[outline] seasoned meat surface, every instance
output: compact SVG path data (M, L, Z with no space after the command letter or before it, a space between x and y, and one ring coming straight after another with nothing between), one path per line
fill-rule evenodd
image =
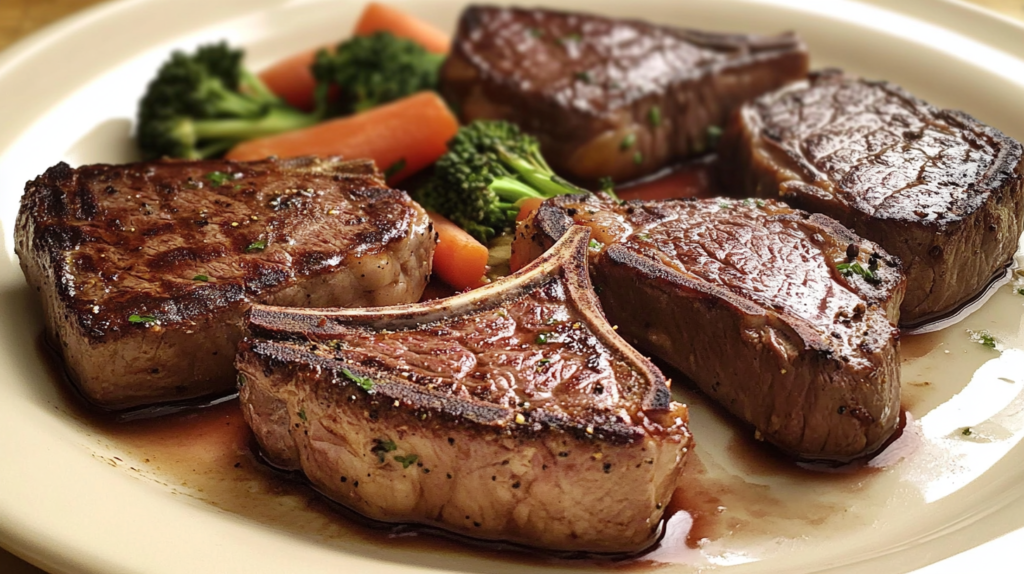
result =
M441 70L441 91L459 110L464 122L483 118L511 120L539 138L545 156L558 173L584 181L609 176L620 182L648 173L676 158L704 152L709 148L709 127L723 125L729 112L751 98L803 77L807 70L807 51L794 35L754 36L709 33L551 10L470 6L462 14L451 55Z
M243 312L255 301L304 306L383 305L417 300L429 275L434 238L424 211L403 192L387 188L371 162L306 159L241 163L222 161L165 161L123 165L55 166L26 186L16 230L16 249L29 282L42 294L49 336L59 343L69 370L87 398L102 406L116 408L191 397L230 389L234 380L232 362Z
M961 112L935 108L889 82L874 82L829 71L762 97L745 106L734 118L722 146L727 172L737 177L735 191L762 197L780 197L796 207L829 215L902 259L908 282L900 319L911 325L950 311L976 295L1011 259L1024 226L1024 192L1021 185L1021 144Z
M574 224L591 227L595 241L591 247L591 273L606 313L625 338L676 367L708 395L757 429L759 435L792 453L804 458L845 460L877 449L897 427L899 409L898 315L905 282L896 260L873 243L860 239L830 218L798 211L772 200L701 200L633 201L620 204L604 196L564 196L547 201L532 218L520 225L514 245L515 259L522 262L536 256Z
M428 523L475 537L506 540L553 549L604 552L635 552L654 541L690 442L685 406L671 402L667 381L651 363L621 340L604 318L586 272L587 229L577 228L531 267L476 291L426 303L382 309L323 311L254 307L237 360L243 411L269 460L282 468L302 470L322 493L376 520Z

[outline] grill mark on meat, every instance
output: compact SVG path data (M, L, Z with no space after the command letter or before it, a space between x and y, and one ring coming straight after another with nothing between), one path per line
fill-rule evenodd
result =
M278 467L301 470L326 495L377 520L427 523L479 538L507 540L555 549L607 552L638 551L653 541L690 445L686 408L671 401L667 382L656 368L618 337L604 319L586 273L587 229L576 227L546 255L517 274L449 299L398 307L346 310L304 310L254 306L236 362L242 375L239 395L245 416L268 458ZM367 476L358 486L342 477ZM416 455L416 467L409 466L409 455Z
M471 6L462 13L451 56L441 70L441 90L466 122L481 118L511 120L539 138L545 156L559 173L586 181L609 175L620 182L651 172L675 158L705 152L709 145L707 130L711 125L723 125L728 113L744 101L805 76L808 58L803 44L793 35L761 36L710 33L552 10ZM627 135L635 139L630 146L621 145Z
M434 242L425 213L403 192L386 188L372 162L303 158L241 163L215 160L191 162L165 161L114 166L94 165L73 169L61 162L27 185L16 227L16 249L29 282L43 293L48 333L62 343L70 371L89 398L105 406L119 407L229 389L233 348L240 336L240 315L252 301L277 301L303 306L398 303L417 299L425 284ZM270 197L302 197L301 203L279 211L268 205ZM232 174L229 182L216 187L206 176L212 172ZM146 374L154 367L161 369L157 377Z
M1021 144L962 112L935 108L889 82L867 81L830 70L754 100L734 116L721 147L728 187L762 197L781 197L796 207L829 215L900 257L909 281L900 318L908 325L916 325L949 312L974 297L1012 256L1024 226L1024 190L1021 182ZM779 137L769 139L764 135L770 131Z
M797 211L777 202L744 200L634 201L621 205L603 196L563 196L545 202L533 217L520 225L513 248L520 260L537 255L574 224L589 226L602 246L590 251L592 275L610 319L622 327L622 335L681 370L703 390L784 450L807 458L848 459L878 448L897 426L899 410L898 332L894 326L905 283L897 263L876 245L861 239L828 217ZM855 263L867 270L877 265L873 278L838 270L837 265ZM867 409L859 416L838 409L855 405Z

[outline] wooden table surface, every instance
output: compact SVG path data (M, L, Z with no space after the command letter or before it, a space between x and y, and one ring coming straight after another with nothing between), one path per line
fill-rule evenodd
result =
M19 39L67 15L87 7L110 0L1 0L0 5L0 51ZM988 8L1012 17L1024 20L1024 0L967 0L971 3ZM45 572L21 560L0 548L0 574L45 574Z

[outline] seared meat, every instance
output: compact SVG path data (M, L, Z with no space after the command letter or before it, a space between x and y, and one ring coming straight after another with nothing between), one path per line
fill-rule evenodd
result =
M478 538L507 540L551 549L608 552L637 551L654 541L690 444L686 407L671 401L667 382L653 365L622 341L603 317L586 272L587 229L577 228L532 266L478 290L433 302L379 309L314 311L254 306L237 359L242 410L270 462L284 468L301 470L323 494L376 520L428 523Z
M951 311L977 294L1011 259L1024 226L1024 193L1021 182L1021 144L959 111L937 109L887 82L872 82L830 71L755 100L737 113L721 146L728 174L741 178L732 189L762 197L780 197L793 206L831 216L901 259L907 276L907 293L900 313L905 326Z
M441 89L447 100L455 105L464 121L486 118L511 120L539 138L545 156L558 173L586 182L609 176L620 182L646 174L676 158L704 152L709 148L709 127L724 125L729 113L745 101L805 76L809 59L804 46L794 35L760 36L709 33L551 10L471 6L462 13L451 55L441 70Z
M609 319L625 338L676 367L710 397L756 428L761 437L802 458L844 460L876 450L894 431L899 414L898 310L905 284L896 261L875 244L862 240L830 218L797 211L775 201L699 200L633 201L620 205L604 196L564 196L546 201L533 217L520 225L514 245L515 260L530 260L571 228L573 223L589 226L596 242L591 250L591 275Z
M372 162L298 159L244 163L221 161L157 162L122 165L92 165L73 169L62 162L27 184L16 228L16 250L29 283L42 294L47 333L59 345L69 372L87 399L107 408L122 408L231 390L234 380L232 359L241 334L241 317L253 301L311 307L397 304L418 300L429 275L434 239L426 213L403 192L387 188Z

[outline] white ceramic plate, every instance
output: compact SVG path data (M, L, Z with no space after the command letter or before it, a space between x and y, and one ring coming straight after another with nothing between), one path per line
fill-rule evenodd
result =
M201 447L176 453L196 474L171 473L141 450L85 425L68 412L35 348L41 324L37 303L26 286L13 253L12 226L24 182L60 160L74 164L131 160L130 119L146 81L170 50L224 37L249 48L249 64L257 69L275 58L345 37L363 3L338 0L227 0L223 1L131 0L98 7L46 30L0 54L0 318L0 544L53 572L419 572L442 569L470 572L532 572L595 568L589 564L529 565L471 551L434 550L347 534L345 521L313 513L290 497L275 499L252 483L252 505L225 504L216 497L223 484L202 477L219 462ZM671 564L662 572L713 569L733 572L910 571L982 545L932 569L966 571L1014 571L1019 565L1009 561L1024 538L1024 450L1024 299L1006 285L968 319L937 334L905 338L903 352L904 402L912 419L900 443L876 461L874 471L840 476L797 474L751 456L733 428L693 397L692 426L699 442L687 496L699 511L713 508L716 516L702 518L707 539L694 548L663 546L647 558ZM779 0L679 1L548 0L545 4L700 28L760 32L795 29L808 41L816 67L834 65L871 77L893 80L936 104L964 109L1019 139L1024 139L1024 47L1021 27L957 3L907 0L897 4ZM455 0L407 0L394 3L449 30L462 4ZM966 329L990 331L1001 343L995 351L973 342ZM669 535L684 535L689 514L679 513ZM281 517L298 517L288 527Z

